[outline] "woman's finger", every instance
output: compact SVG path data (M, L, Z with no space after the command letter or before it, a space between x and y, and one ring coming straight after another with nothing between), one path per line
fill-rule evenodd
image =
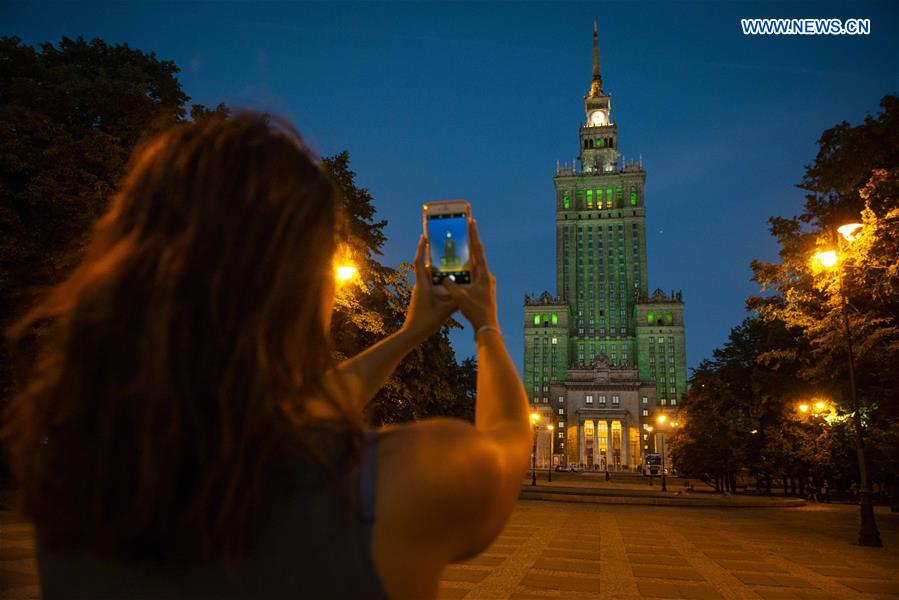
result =
M426 238L423 234L420 238L414 261L414 267L416 275L416 280L424 283L429 281L425 259L427 246Z
M472 219L470 222L470 234L472 254L475 260L475 264L477 267L476 277L480 278L489 274L489 269L484 248L479 235L476 221Z
M461 287L447 277L443 280L442 284L445 288L456 305L460 307L467 301L467 296Z

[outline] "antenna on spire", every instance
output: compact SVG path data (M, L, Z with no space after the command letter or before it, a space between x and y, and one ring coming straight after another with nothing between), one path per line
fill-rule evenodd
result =
M597 20L594 18L593 51L593 69L592 82L589 96L594 97L602 94L601 80L599 60L598 33L598 27Z

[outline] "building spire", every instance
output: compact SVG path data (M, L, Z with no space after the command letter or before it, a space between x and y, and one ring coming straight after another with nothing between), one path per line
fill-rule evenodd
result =
M593 51L593 69L592 82L590 90L589 97L595 97L602 94L602 84L600 72L599 59L598 34L597 20L594 18Z

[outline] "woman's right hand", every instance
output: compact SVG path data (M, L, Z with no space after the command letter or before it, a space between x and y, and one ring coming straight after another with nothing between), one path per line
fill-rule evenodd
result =
M484 326L490 326L498 328L498 321L495 294L495 278L489 271L484 250L475 221L471 220L469 224L469 232L470 248L473 265L472 283L467 286L460 286L448 278L444 279L442 283L463 314L471 323L475 331Z

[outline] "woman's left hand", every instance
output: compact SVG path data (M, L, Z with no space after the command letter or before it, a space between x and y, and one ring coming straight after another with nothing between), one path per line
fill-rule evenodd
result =
M412 293L405 321L402 329L411 334L419 343L438 331L449 316L459 308L449 295L440 295L435 292L426 264L427 241L422 234L419 241L414 263L415 275L415 283Z

